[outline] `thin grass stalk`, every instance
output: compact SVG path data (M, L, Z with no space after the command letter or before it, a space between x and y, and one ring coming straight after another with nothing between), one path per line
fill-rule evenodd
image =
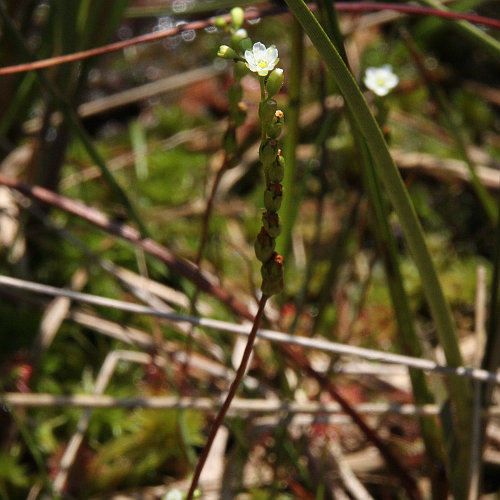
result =
M317 253L320 243L322 226L324 211L324 200L327 188L327 184L325 172L327 165L324 165L324 159L322 159L320 165L321 172L323 183L319 194L316 200L313 243L311 249L304 274L304 279L301 288L295 297L295 311L294 318L288 330L293 334L298 324L298 322L306 304L311 280L319 260L317 257ZM323 121L315 141L315 153L313 157L310 161L310 165L318 157L321 149L322 156L326 150L326 146L325 142L333 121L334 115L333 111L327 111L325 105L323 115ZM301 184L306 184L306 178Z
M36 71L37 77L42 87L48 92L50 96L60 109L64 116L68 121L90 157L100 169L104 178L108 183L116 197L125 206L131 217L137 224L142 234L145 236L149 235L147 228L134 205L125 192L121 187L94 146L90 137L83 127L79 118L76 113L60 94L59 92L45 76L41 71ZM29 60L35 59L25 42L16 29L5 9L3 3L0 3L0 17L9 34L13 37L20 49Z
M500 335L498 335L500 328L500 235L500 219L496 225L495 244L492 260L493 260L493 269L490 293L490 302L487 329L487 337L484 356L481 364L482 368L495 371L500 365ZM484 401L488 404L491 394L491 386L485 393ZM500 191L498 199L500 211Z
M451 377L460 377L500 385L500 374L470 367L452 367L444 365L440 365L433 361L425 358L414 358L409 356L353 346L329 341L321 338L314 338L292 335L277 331L265 329L260 329L258 335L263 339L279 344L285 344L295 346L294 350L311 349L342 356L350 356L362 358L373 362L393 364L413 368L427 372L433 372ZM18 289L50 296L60 296L67 297L73 300L108 308L129 312L135 314L147 315L166 319L177 322L184 322L204 328L246 336L249 332L247 326L233 323L201 317L194 317L168 312L159 311L151 307L104 297L82 293L0 275L0 286ZM69 315L71 319L88 326L89 314L78 313ZM144 338L139 339L135 336L138 340L138 344L151 348L152 343ZM94 318L92 325L99 320ZM236 313L241 315L241 311L235 310Z
M458 341L449 306L445 298L424 237L423 231L398 170L390 154L382 133L365 100L357 84L345 65L341 57L310 10L302 0L286 0L290 8L299 21L330 70L352 113L365 140L378 172L399 219L421 278L422 285L448 364L455 367L463 363L458 345ZM470 409L471 393L470 384L461 379L449 379L450 396L456 413L456 429L470 429L471 413ZM470 444L470 436L466 434L462 436L457 456L457 466L462 471L453 479L457 482L455 490L458 499L463 498L467 491L467 475Z
M409 305L398 261L398 255L396 243L388 223L388 211L384 205L380 183L368 152L361 137L360 147L363 160L363 179L373 212L373 220L374 232L386 272L386 278L398 326L398 342L404 354L419 358L423 356L423 349L414 328L414 321ZM440 500L446 496L446 483L443 479L441 472L445 459L442 445L443 441L441 433L434 417L421 417L419 421L426 452L426 459L431 480L433 500ZM426 381L424 373L410 368L409 374L415 401L419 404L433 404L435 401Z
M286 134L284 140L284 155L286 159L286 167L283 183L283 199L281 209L281 221L282 229L280 238L276 243L276 251L283 256L284 260L288 262L292 233L300 203L300 195L304 192L297 184L297 162L296 151L299 139L299 127L301 84L303 68L304 47L303 30L297 20L293 19L291 30L291 46L290 50L293 55L288 75L288 105L286 111Z
M20 81L16 88L15 93L9 101L7 106L0 116L0 137L5 138L12 127L14 123L18 122L19 118L25 116L29 103L33 101L31 98L36 80L36 76L32 73L27 73Z

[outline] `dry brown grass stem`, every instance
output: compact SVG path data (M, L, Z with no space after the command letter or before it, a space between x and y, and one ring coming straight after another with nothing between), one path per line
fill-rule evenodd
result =
M266 329L258 329L258 337L285 346L291 346L322 351L327 353L351 356L377 362L399 365L424 371L440 373L444 375L463 377L474 380L500 385L500 374L466 366L452 367L441 365L429 359L419 358L337 343L320 338L309 338ZM0 275L0 286L15 288L52 296L65 296L74 300L135 313L149 315L168 319L173 321L190 323L205 328L242 335L249 335L249 326L206 318L189 316L175 313L165 313L143 305L88 294L80 293ZM291 358L298 359L296 354L288 353ZM309 369L322 376L320 372L309 367Z
M221 401L210 398L181 398L174 396L133 397L121 398L107 395L91 394L59 395L44 393L31 393L9 392L4 394L5 403L12 407L29 408L56 408L63 407L86 408L135 408L193 410L207 412L212 412L221 407ZM281 401L274 399L256 399L234 398L227 415L232 416L254 413L267 413L286 412L296 414L318 414L331 415L344 413L341 406L337 403ZM358 413L375 416L393 414L408 416L438 416L440 412L440 406L434 404L422 405L387 403L361 403L352 406ZM500 416L500 406L492 406L484 411L485 415L496 417Z

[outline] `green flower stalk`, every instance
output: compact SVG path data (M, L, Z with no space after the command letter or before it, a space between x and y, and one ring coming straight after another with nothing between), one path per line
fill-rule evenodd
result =
M283 84L284 77L282 69L275 67L279 60L277 48L273 45L267 48L260 42L256 42L252 47L245 50L244 55L245 66L251 71L258 74L261 87L261 102L259 106L259 116L262 127L262 139L259 149L259 159L263 166L266 185L264 196L264 205L266 210L262 216L263 224L255 242L255 252L258 259L262 264L261 268L262 282L261 290L264 296L269 296L279 293L283 290L283 257L275 252L275 240L281 231L280 222L278 214L282 199L282 182L284 175L285 161L279 148L278 139L282 130L284 116L283 111L277 109L277 102L272 98L278 93ZM241 41L247 42L246 38Z
M261 270L262 280L261 290L264 295L270 296L281 292L283 288L283 257L273 251L276 244L275 240L281 231L278 213L281 205L283 188L281 184L284 178L285 160L279 146L279 138L283 129L284 115L273 98L281 89L284 79L283 69L275 67L279 61L277 48L273 45L267 47L261 42L252 43L245 30L241 29L242 21L241 8L233 8L231 12L231 23L223 28L231 34L231 46L221 44L217 56L235 61L235 83L227 90L230 103L230 122L237 126L242 123L246 115L246 109L241 101L242 91L240 80L249 71L258 75L261 88L261 101L259 105L259 117L261 121L262 138L259 150L259 159L263 166L266 185L264 193L264 205L266 210L262 216L263 224L255 242L255 252L258 259L262 264ZM232 153L237 146L233 128L229 127L224 140L224 147L228 153Z
M267 48L259 42L254 44L252 52L246 50L245 55L248 68L252 71L258 73L261 84L262 98L259 108L259 115L262 125L262 139L259 151L259 159L263 166L266 185L264 193L264 205L266 210L262 217L263 224L255 243L255 250L257 258L262 262L261 272L262 280L261 290L263 294L269 296L280 293L283 289L283 257L274 251L275 245L275 240L281 231L280 220L278 214L282 200L282 181L284 176L285 160L279 147L278 140L282 130L284 115L282 110L277 109L277 102L271 98L279 91L283 83L283 70L274 67L278 61L278 52L274 46ZM264 243L267 251L263 252Z

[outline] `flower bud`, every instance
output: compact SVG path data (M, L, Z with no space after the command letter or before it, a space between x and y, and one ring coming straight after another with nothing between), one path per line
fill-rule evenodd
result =
M277 105L276 101L272 99L267 99L269 100L264 101L259 104L259 117L264 124L271 122L277 110Z
M273 254L275 246L275 241L266 231L264 227L262 227L256 239L254 246L257 259L263 263L270 259Z
M243 52L247 50L252 50L253 46L252 40L251 39L247 37L248 38L244 38L239 42L239 46Z
M248 38L247 30L243 29L238 29L232 36L231 43L232 41L232 46L238 48L239 44L243 39Z
M238 55L235 50L230 47L226 45L221 45L218 50L217 56L226 59L237 59Z
M281 231L280 223L278 214L274 213L264 212L262 218L263 225L268 234L273 238L277 238Z
M230 10L231 23L234 29L237 30L241 27L244 21L244 12L242 8L240 7L235 7Z
M215 26L220 29L223 30L227 27L227 23L224 17L220 16L218 16L215 20Z
M269 260L263 264L261 269L262 281L261 289L263 294L269 296L280 293L284 289L283 270L283 257L277 253L275 251Z
M284 71L280 68L275 68L268 76L266 82L266 89L268 93L268 97L272 97L277 94L280 90L283 84L284 78Z
M271 164L275 160L278 150L276 141L268 139L261 144L259 151L259 159L265 167Z
M264 205L267 211L272 213L278 211L281 205L282 199L282 188L281 184L274 183L269 185L264 194Z
M284 173L285 163L284 156L278 155L273 163L268 167L267 172L267 178L271 184L278 184L282 182L284 177Z

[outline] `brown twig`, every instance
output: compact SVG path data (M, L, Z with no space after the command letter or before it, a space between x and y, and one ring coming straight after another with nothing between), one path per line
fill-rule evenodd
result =
M195 259L195 263L198 267L201 262L208 237L209 221L212 213L216 195L219 184L223 175L232 163L233 156L224 151L224 157L214 179L209 197L208 197L202 223L202 232L198 251Z
M259 303L259 307L254 319L253 326L248 338L246 345L240 364L223 405L219 411L210 431L208 438L195 470L188 493L185 500L192 500L195 491L202 471L205 463L218 430L222 424L225 416L235 395L238 388L245 373L248 364L258 330L261 319L263 315L268 296L262 295Z
M211 17L209 19L199 20L183 24L173 28L143 35L126 40L87 50L27 63L19 64L0 68L0 75L17 73L40 69L84 59L123 49L127 47L143 43L155 41L175 35L187 30L199 30L214 24L215 18ZM500 21L495 19L472 14L460 13L452 11L446 11L430 7L416 6L392 3L358 2L339 2L334 5L339 12L356 12L390 10L409 14L434 16L443 18L468 21L475 24L479 24L500 30ZM263 10L256 9L244 14L247 20L288 12L288 9L281 7L273 7ZM316 6L311 4L309 8L315 10ZM228 20L230 16L225 16Z
M213 278L202 272L191 262L187 260L182 260L177 257L168 249L149 238L143 238L138 230L128 225L114 221L98 210L82 203L63 196L38 186L32 186L0 174L0 184L9 187L41 202L46 203L83 219L91 223L109 233L124 239L143 249L147 253L166 263L169 267L196 284L203 290L211 294L240 316L253 321L253 315L248 311L247 307L227 291L212 282Z

